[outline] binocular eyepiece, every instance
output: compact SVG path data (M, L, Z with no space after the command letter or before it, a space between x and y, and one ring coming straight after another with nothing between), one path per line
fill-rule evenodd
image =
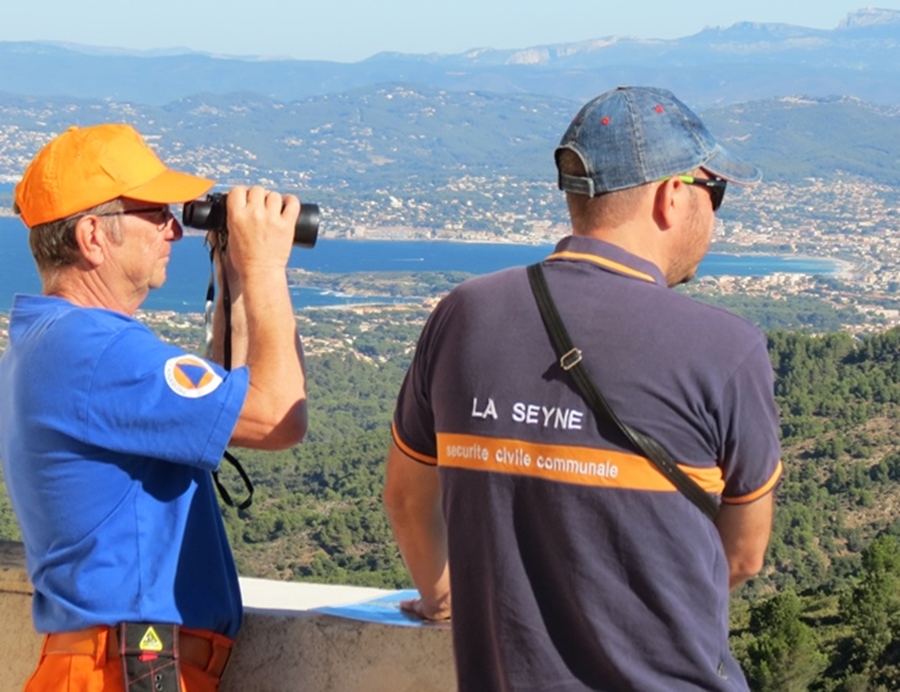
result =
M198 229L213 231L219 233L227 233L226 202L226 195L222 193L209 193L205 199L188 202L183 205L182 221L183 225ZM319 223L319 207L314 204L302 204L300 212L295 226L293 245L309 249L313 248L317 240Z

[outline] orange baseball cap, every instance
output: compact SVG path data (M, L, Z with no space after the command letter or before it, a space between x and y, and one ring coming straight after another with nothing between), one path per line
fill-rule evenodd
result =
M15 203L26 226L31 227L61 219L123 196L146 202L164 204L183 203L200 197L214 185L214 181L170 170L144 141L139 133L130 125L110 123L81 128L74 126L52 140L35 156L15 189Z

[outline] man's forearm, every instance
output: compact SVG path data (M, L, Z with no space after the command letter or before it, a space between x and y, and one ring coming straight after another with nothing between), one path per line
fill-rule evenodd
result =
M240 421L233 437L233 443L240 446L275 448L290 446L301 439L307 426L305 369L302 348L296 328L290 295L283 271L269 269L245 276L242 281L233 275L229 276L230 314L227 321L223 291L218 301L214 323L213 359L223 363L225 338L230 338L231 367L247 365L250 371L250 385ZM224 333L228 324L229 334Z
M436 521L418 525L401 516L392 516L392 524L395 537L402 556L415 586L419 592L423 602L423 614L429 619L443 619L450 616L450 580L446 546L446 532L441 518L440 527Z
M772 528L774 501L774 493L771 492L753 502L745 504L722 504L716 522L716 526L722 541L729 568L729 586L731 590L738 588L748 579L758 574L762 567L764 558Z
M219 289L215 309L213 324L213 337L210 354L212 360L230 369L246 365L247 351L247 320L240 280L233 269L224 270L220 262L217 268Z
M399 549L412 579L422 598L421 614L430 619L444 619L450 616L450 581L447 544L447 529L441 509L439 483L436 469L419 463L406 455L394 443L388 455L386 482L383 498Z

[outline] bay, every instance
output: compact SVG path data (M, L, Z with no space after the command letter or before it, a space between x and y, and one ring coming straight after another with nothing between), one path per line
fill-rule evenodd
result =
M289 266L324 273L411 271L460 271L475 274L483 274L512 266L528 264L547 257L554 245L521 245L440 241L387 241L320 238L313 250L294 249ZM200 236L186 236L174 246L164 286L150 293L141 308L147 310L169 310L179 312L199 312L203 310L209 275L209 259ZM14 293L40 293L40 282L28 245L28 233L17 218L0 218L0 312L9 312ZM828 260L757 255L731 255L709 254L701 264L698 275L764 276L777 272L813 274L832 274L837 266ZM377 302L411 302L384 296L348 296L311 288L294 287L292 293L295 309Z

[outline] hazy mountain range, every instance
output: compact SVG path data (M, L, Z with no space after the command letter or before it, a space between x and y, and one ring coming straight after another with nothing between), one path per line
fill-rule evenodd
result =
M518 50L477 49L454 55L382 53L355 63L217 56L179 50L134 51L34 42L0 42L0 92L38 96L76 96L82 98L102 98L158 105L197 94L251 92L285 102L390 82L400 82L447 90L542 95L582 101L619 84L665 84L697 108L781 96L833 97L848 96L883 105L900 103L900 11L869 9L853 12L835 30L820 30L782 24L739 23L729 27L708 29L689 37L671 40L607 37L578 43L529 47Z
M547 181L553 177L552 151L567 123L584 100L620 83L666 85L698 110L731 149L760 164L769 180L853 176L900 187L900 12L868 9L853 13L831 32L784 25L742 23L671 41L613 38L512 51L476 50L457 55L380 54L355 64L225 57L170 50L143 52L38 43L0 43L0 125L0 181L15 181L39 145L69 125L111 121L131 122L152 139L165 157L226 181L266 180L278 186L328 189L343 196L380 188L431 189L464 176L512 176L520 180Z

